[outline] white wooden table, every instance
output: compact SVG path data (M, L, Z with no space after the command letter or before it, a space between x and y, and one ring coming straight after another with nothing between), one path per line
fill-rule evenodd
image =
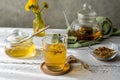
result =
M27 33L32 33L32 29L28 28L22 29L24 28L0 28L0 80L120 80L120 57L119 53L117 56L114 60L107 62L100 61L95 59L94 57L89 54L90 52L90 51L87 47L74 49L68 49L68 55L73 55L77 58L80 59L86 63L89 64L91 71L86 70L82 68L81 69L81 64L77 63L73 64L73 69L68 73L64 75L57 76L53 76L45 74L40 70L40 64L44 61L42 57L41 57L39 53L36 57L28 59L17 59L11 58L6 55L4 51L4 47L5 43L4 40L10 33L11 32L16 29L20 29L21 30L29 32ZM35 45L36 43L36 48L40 49L41 47L41 39L43 38L39 38L35 37L34 40ZM108 39L105 40L108 41L110 40L113 41L119 45L119 50L120 48L120 37L112 37ZM54 29L50 29L45 32L49 33L58 32L65 33L65 30Z

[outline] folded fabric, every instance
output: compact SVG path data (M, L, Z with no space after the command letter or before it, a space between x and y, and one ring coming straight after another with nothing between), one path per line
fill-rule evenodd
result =
M102 37L96 40L79 40L78 42L77 37L73 36L70 30L70 28L67 28L68 40L68 48L75 48L84 47L95 44L99 43L100 41L110 37L111 36L120 36L120 28L114 28L112 24L111 20L106 17L100 16L99 15L96 19L96 20L98 23L102 33Z

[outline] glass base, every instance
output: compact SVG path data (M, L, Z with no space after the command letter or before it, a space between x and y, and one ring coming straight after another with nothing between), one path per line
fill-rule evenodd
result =
M68 73L71 69L71 67L69 63L66 63L63 69L59 71L52 71L48 69L44 61L40 66L41 70L45 73L51 75L56 75L54 76L58 75L62 75Z

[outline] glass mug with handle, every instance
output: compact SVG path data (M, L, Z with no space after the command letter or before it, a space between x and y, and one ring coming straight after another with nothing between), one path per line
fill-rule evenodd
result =
M45 63L48 69L52 71L59 71L63 70L64 66L65 66L66 58L67 54L66 56L67 50L67 36L66 35L58 34L50 34L46 36L45 36L42 41L42 45L44 56Z

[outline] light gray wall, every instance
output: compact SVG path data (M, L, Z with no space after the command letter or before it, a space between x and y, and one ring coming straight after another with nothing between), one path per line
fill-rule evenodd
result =
M24 8L25 4L26 4L27 0L0 0L0 27L32 27L32 21L34 18L34 14L31 12L26 12ZM66 9L67 13L67 14L69 17L69 21L72 22L76 17L76 13L81 7L85 0L39 0L40 4L44 1L48 2L50 8L49 9L44 11L43 13L44 19L45 17L46 24L50 24L52 27L53 28L66 28L65 21L63 16L62 11ZM112 21L114 25L120 25L120 0L88 0L93 7L99 15L105 16L110 18Z

